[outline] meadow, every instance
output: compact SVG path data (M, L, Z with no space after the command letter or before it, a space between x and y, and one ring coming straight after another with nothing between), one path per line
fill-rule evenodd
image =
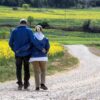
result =
M45 29L43 30L45 35L48 37L51 42L54 41L52 42L57 42L61 44L78 44L93 45L98 45L99 47L100 43L100 33L95 33L81 32L73 31L75 32L72 31L68 32L70 31L65 31L61 30L57 29L59 30L53 29ZM3 39L1 38L9 39L10 35L10 30L14 29L13 28L9 28L3 27L4 28L0 28L0 38ZM35 31L34 27L33 29L32 27L33 31L34 33Z
M14 27L3 26L1 25L8 24L17 26L19 24L19 20L22 18L28 18L26 17L31 16L34 18L33 25L37 25L39 22L46 21L52 26L56 26L65 27L63 28L70 26L82 26L85 20L91 19L91 26L100 26L100 9L98 8L92 9L94 8L88 9L59 9L41 8L43 9L37 8L31 8L28 10L27 11L22 8L17 8L19 9L15 11L12 9L13 8L0 6L0 26L1 24L0 31L0 81L10 80L15 79L15 66L14 62L15 62L14 58L14 54L11 50L8 45L8 41L10 36L10 33ZM48 74L53 73L57 71L66 70L66 68L68 68L78 63L78 62L77 58L74 57L69 54L67 50L66 52L67 54L68 55L64 56L64 49L62 45L69 44L81 44L94 46L95 44L95 47L100 48L100 33L94 33L71 31L66 31L59 29L44 29L43 31L45 35L49 38L51 45L50 51L49 54L48 73ZM54 65L51 63L55 63L56 61L57 63L60 62L59 67L58 69L58 65ZM64 67L60 68L62 65L67 67ZM34 32L34 28L32 26L32 28ZM32 70L31 68L31 72L32 74ZM57 62L56 60L58 60L59 61Z
M91 45L95 44L93 45L99 44L100 46L100 34L98 33L93 33L79 32L66 32L61 30L57 30L53 29L55 30L50 29L49 30L45 30L46 36L52 41L56 41L62 44L80 44Z
M78 26L82 25L85 20L90 19L92 20L92 25L100 25L99 22L100 24L100 11L99 11L100 9L99 8L95 9L57 9L43 8L39 9L41 8L30 8L28 11L23 9L24 8L20 8L17 10L16 11L9 7L2 7L1 5L0 10L0 24L8 23L13 24L18 24L19 19L22 18L28 18L26 17L31 16L35 19L34 20L33 24L36 24L41 21L44 20L48 21L50 25L57 26L74 26L72 25Z
M60 44L56 42L50 42L50 46L51 46L48 54L49 60L48 64L47 65L47 70L48 70L47 74L50 75L55 73L56 72L57 72L69 69L69 68L73 68L73 65L75 68L74 64L75 66L78 62L78 59L74 57L71 55L66 51L67 57L65 56L64 51L64 47ZM9 80L13 80L16 78L16 74L15 76L16 71L15 64L14 53L10 48L8 44L8 40L0 40L0 82L3 82ZM33 75L33 69L31 65L30 67L31 75ZM57 64L56 66L55 63L59 63L59 65Z
M10 48L8 44L8 41L6 40L0 40L0 81L8 80L11 79L15 78L15 73L14 75L15 72L15 70L14 65L15 67L14 62L15 62L14 57L14 53ZM54 59L55 58L61 56L59 57L63 56L64 52L62 51L64 50L63 46L62 46L58 43L54 42L54 43L51 42L50 44L51 46L48 54L50 61ZM48 69L50 66L49 64Z

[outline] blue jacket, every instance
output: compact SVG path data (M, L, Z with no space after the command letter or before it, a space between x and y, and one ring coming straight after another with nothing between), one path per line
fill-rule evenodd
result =
M46 57L50 47L49 40L47 38L43 38L43 40L39 40L34 36L33 36L35 40L35 41L39 41L41 46L44 48L45 48L46 52L47 53L44 53L38 49L36 47L32 46L32 53L31 57L35 57L33 58L38 57Z
M31 52L32 48L33 45L37 47L34 48L36 48L40 51L42 52L43 48L40 44L38 40L37 42L34 38L32 30L26 26L20 26L18 27L12 31L11 36L9 42L9 44L11 48L15 53L15 56L20 56L21 57L31 55L32 51Z

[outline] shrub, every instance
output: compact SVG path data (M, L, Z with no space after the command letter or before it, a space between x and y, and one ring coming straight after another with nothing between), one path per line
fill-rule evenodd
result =
M44 28L48 28L50 26L48 22L46 21L44 21L40 23L37 23L42 26Z
M31 27L33 20L34 22L34 18L31 16L30 15L27 19Z
M5 31L0 31L0 39L4 39L8 38L9 34L9 32Z
M15 10L18 10L18 7L14 7L11 9Z
M90 31L91 20L86 20L83 24L83 31Z
M29 4L23 4L22 7L23 8L26 10L30 9L29 8Z

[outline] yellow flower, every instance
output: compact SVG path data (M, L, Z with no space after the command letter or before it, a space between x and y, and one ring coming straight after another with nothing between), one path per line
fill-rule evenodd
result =
M15 56L14 55L14 54L11 50L9 46L7 41L1 40L0 41L0 58L4 58L8 59Z
M8 59L14 57L14 53L13 52L10 48L7 41L1 40L0 41L0 58L4 58ZM62 46L58 43L54 42L51 42L50 45L49 56L54 56L58 54L58 53L62 53L63 51L63 46Z
M62 53L64 48L63 49L63 45L62 47L59 43L54 42L52 43L51 41L50 45L51 45L49 52L49 56L54 56L58 54L58 53Z

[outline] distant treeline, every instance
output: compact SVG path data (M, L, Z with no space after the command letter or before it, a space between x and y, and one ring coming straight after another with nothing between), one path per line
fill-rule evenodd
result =
M22 4L28 4L32 7L46 7L61 8L69 8L73 7L78 8L83 8L94 7L98 7L99 6L100 8L100 0L0 0L0 5L11 6L22 6Z

